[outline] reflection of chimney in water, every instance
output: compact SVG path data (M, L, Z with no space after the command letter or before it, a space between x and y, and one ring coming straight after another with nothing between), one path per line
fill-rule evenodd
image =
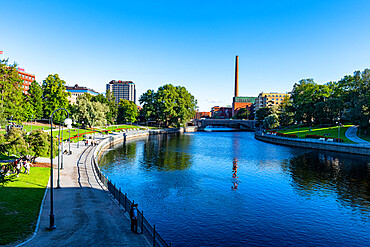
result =
M239 59L237 55L236 57L235 72L235 95L233 96L238 97L238 82L239 78L238 73L238 63Z

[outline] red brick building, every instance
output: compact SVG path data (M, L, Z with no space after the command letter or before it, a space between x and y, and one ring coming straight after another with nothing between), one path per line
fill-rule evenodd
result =
M225 107L214 106L211 110L211 117L214 118L218 118L227 119L232 117L232 107Z
M22 90L24 94L28 94L28 91L30 86L33 81L35 81L35 75L25 72L24 69L20 68L17 68L18 73L21 80L23 81Z
M208 118L211 117L211 112L196 112L194 119Z

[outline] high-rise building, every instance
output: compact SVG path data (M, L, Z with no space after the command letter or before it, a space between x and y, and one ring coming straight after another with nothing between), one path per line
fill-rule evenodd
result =
M28 91L30 86L33 81L35 81L35 75L25 72L25 70L21 68L17 68L18 73L20 78L23 82L22 86L22 90L24 94L28 94Z
M123 99L131 101L135 103L136 105L136 87L133 81L121 81L111 80L106 86L107 91L113 92L113 94L116 99L116 103L118 104L121 98L122 99Z

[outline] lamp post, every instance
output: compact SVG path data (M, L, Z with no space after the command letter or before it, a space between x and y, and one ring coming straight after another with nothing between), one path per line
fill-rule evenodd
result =
M69 153L67 154L71 155L70 144L71 140L70 142L70 135L71 127L73 126L69 125L71 126L66 128L70 129L68 130L69 134L69 140L68 138L69 148ZM72 125L72 121L71 119L71 123Z
M340 139L340 117L337 118L338 128L338 139Z
M57 187L55 188L59 189L57 188L61 188L60 185L60 160L61 152L60 137L60 129L61 131L60 127L62 123L61 120L59 126L58 142L58 172Z
M85 131L85 140L87 138L86 135L86 126L84 124L84 121L82 121L83 126L84 125Z
M68 118L64 120L66 124L70 125L71 119L69 119L69 113L66 109L62 108L59 108L52 113L50 117L51 131L51 154L50 159L51 167L50 171L51 175L50 197L51 203L50 220L50 224L48 228L50 230L56 229L54 222L53 202L53 125L52 127L53 121L53 114L59 110L63 110L67 112L68 116Z
M297 120L296 122L298 129L298 135L297 135L299 139L299 122Z
M62 130L61 145L61 151L62 149L61 158L61 167L60 169L64 170L63 169L63 165L64 161L63 163L64 156L64 152L63 139L64 127L62 124Z
M77 138L78 136L77 141L77 148L79 148L79 121L78 119L77 125L78 129L78 133Z

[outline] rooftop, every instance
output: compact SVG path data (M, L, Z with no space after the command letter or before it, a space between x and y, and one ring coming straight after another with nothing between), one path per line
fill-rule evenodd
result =
M66 90L81 90L90 91L92 92L99 93L94 90L86 87L82 87L77 84L73 85L75 86L65 86L66 88Z

